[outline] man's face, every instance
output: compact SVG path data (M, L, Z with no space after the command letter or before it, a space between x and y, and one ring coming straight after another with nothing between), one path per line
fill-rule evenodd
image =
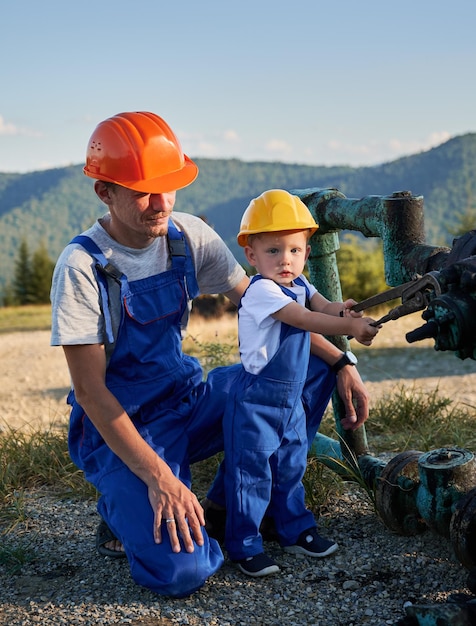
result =
M106 186L99 181L96 186L96 191L98 195L108 206L111 216L111 220L107 229L110 235L120 243L129 247L139 248L146 247L156 238L167 234L168 226L168 221L174 207L176 195L175 191L159 194L149 194L135 191L118 185Z

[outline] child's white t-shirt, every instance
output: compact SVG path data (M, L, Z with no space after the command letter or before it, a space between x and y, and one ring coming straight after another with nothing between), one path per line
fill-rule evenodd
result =
M293 301L291 297L285 294L277 283L269 279L262 278L252 283L246 291L241 301L241 306L239 310L239 339L241 360L245 370L253 374L258 374L271 359L277 351L280 342L281 322L270 317ZM307 294L304 286L293 284L289 289L296 295L298 303L305 306ZM302 275L300 277L309 289L309 300L317 292L316 288Z

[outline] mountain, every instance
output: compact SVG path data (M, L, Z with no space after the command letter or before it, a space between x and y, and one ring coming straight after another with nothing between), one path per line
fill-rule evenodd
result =
M350 199L373 195L388 195L394 192L406 190L424 197L426 239L430 245L451 245L453 237L448 231L462 213L474 212L476 225L476 132L455 137L431 150L372 167L329 167L267 162L245 162L234 159L227 160L195 159L200 169L200 175L193 185L177 193L176 209L204 217L220 234L242 263L245 259L235 241L242 213L251 199L269 188L299 189L310 188L336 188ZM43 242L54 260L73 236L87 227L106 210L95 196L90 179L83 175L81 165L22 174L0 173L0 290L11 278L20 242L25 238L31 253Z

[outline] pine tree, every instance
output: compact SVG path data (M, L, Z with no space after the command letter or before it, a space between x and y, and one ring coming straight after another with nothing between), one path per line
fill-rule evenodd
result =
M31 263L30 291L33 303L38 304L46 304L50 302L50 293L52 277L55 264L49 256L45 243L42 242L33 255Z
M13 292L17 303L21 305L32 303L32 294L30 285L31 277L31 269L30 254L27 242L24 238L21 242L18 252L18 256L15 262L13 285Z
M470 180L466 185L466 202L462 210L455 212L452 216L452 221L447 225L447 229L450 234L456 237L461 236L470 231L476 229L476 202L472 193Z
M3 291L2 298L2 306L8 307L18 305L15 295L11 282L8 282L5 286Z

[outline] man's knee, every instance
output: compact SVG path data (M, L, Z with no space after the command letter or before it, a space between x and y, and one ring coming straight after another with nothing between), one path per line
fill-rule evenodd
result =
M158 594L177 598L189 596L203 586L207 579L219 569L224 561L222 553L217 541L207 539L204 546L195 548L193 553L182 552L174 553L160 544L153 549L149 548L136 555L129 555L130 568L132 577L136 583Z

